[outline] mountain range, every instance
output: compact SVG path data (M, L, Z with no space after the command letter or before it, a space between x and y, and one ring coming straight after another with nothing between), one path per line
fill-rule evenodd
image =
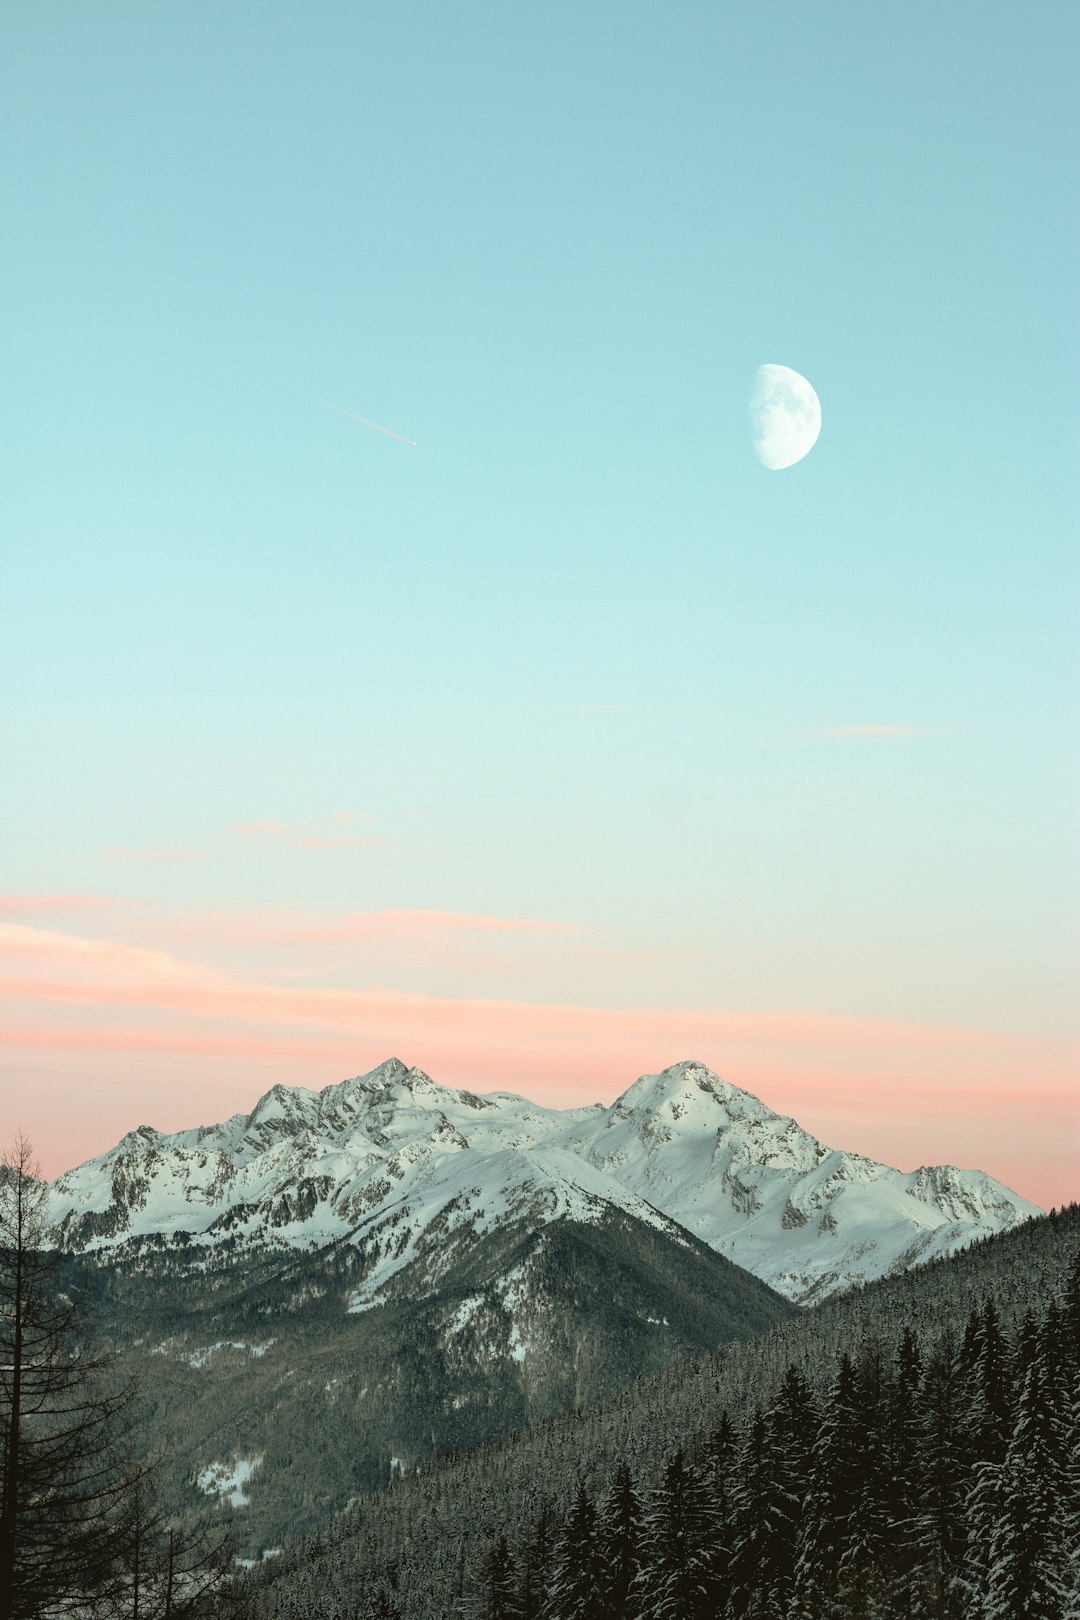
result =
M391 1059L369 1073L314 1092L275 1085L248 1114L168 1135L142 1125L101 1156L63 1175L50 1187L52 1229L98 1337L127 1356L145 1391L147 1439L169 1460L175 1509L195 1515L209 1498L234 1517L246 1557L315 1530L349 1502L520 1430L586 1408L686 1362L819 1314L801 1307L837 1301L852 1285L904 1272L1022 1224L1038 1210L981 1172L939 1167L905 1173L825 1144L696 1061L639 1078L610 1107L545 1108L507 1091L477 1096Z
M108 1152L59 1177L52 1189L53 1229L62 1248L101 1255L143 1240L203 1255L226 1243L229 1250L308 1250L346 1243L360 1260L347 1308L357 1314L406 1293L412 1300L430 1292L475 1242L512 1226L538 1232L562 1221L585 1227L618 1218L688 1252L704 1244L797 1304L814 1303L850 1287L950 1253L1038 1214L1038 1208L981 1171L934 1165L905 1173L850 1151L827 1147L795 1122L692 1060L640 1078L611 1104L563 1109L543 1107L507 1091L482 1095L443 1085L393 1057L371 1072L319 1091L274 1086L247 1115L167 1135L141 1125ZM524 1278L504 1279L512 1355L527 1354L527 1334L515 1317L515 1299L525 1293ZM480 1308L481 1292L460 1311Z

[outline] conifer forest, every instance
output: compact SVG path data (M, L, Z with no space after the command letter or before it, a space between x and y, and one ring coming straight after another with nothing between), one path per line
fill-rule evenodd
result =
M502 1620L1074 1620L1080 1611L1080 1208L1074 1206L943 1263L859 1291L748 1344L688 1364L666 1379L645 1382L598 1410L580 1413L413 1477L253 1573L245 1600L258 1620L431 1620L450 1615Z

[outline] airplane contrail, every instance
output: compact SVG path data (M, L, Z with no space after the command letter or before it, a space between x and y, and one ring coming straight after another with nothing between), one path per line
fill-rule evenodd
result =
M363 417L352 411L326 400L320 400L331 408L380 432L417 448L417 442L410 439L403 435ZM312 396L319 399L321 396Z

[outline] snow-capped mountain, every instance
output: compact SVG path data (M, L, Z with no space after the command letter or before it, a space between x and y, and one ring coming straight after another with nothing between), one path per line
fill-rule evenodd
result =
M101 1250L143 1235L194 1243L310 1248L342 1239L362 1252L365 1264L349 1305L359 1312L387 1298L398 1273L421 1274L432 1287L464 1244L513 1222L541 1228L563 1217L588 1224L618 1212L683 1245L691 1233L795 1302L815 1301L851 1285L950 1252L1037 1214L1037 1208L981 1172L934 1166L906 1174L852 1153L829 1149L790 1120L694 1061L639 1078L614 1104L563 1110L543 1108L507 1091L481 1095L440 1084L393 1058L369 1074L312 1092L275 1085L247 1116L166 1136L145 1125L127 1135L113 1150L60 1177L51 1190L57 1239L67 1248Z

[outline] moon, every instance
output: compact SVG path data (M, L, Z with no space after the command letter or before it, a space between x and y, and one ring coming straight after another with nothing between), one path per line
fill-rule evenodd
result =
M760 463L770 471L790 467L805 457L817 441L821 426L821 408L817 394L808 380L796 371L779 364L762 364L755 373L749 406L754 448Z

